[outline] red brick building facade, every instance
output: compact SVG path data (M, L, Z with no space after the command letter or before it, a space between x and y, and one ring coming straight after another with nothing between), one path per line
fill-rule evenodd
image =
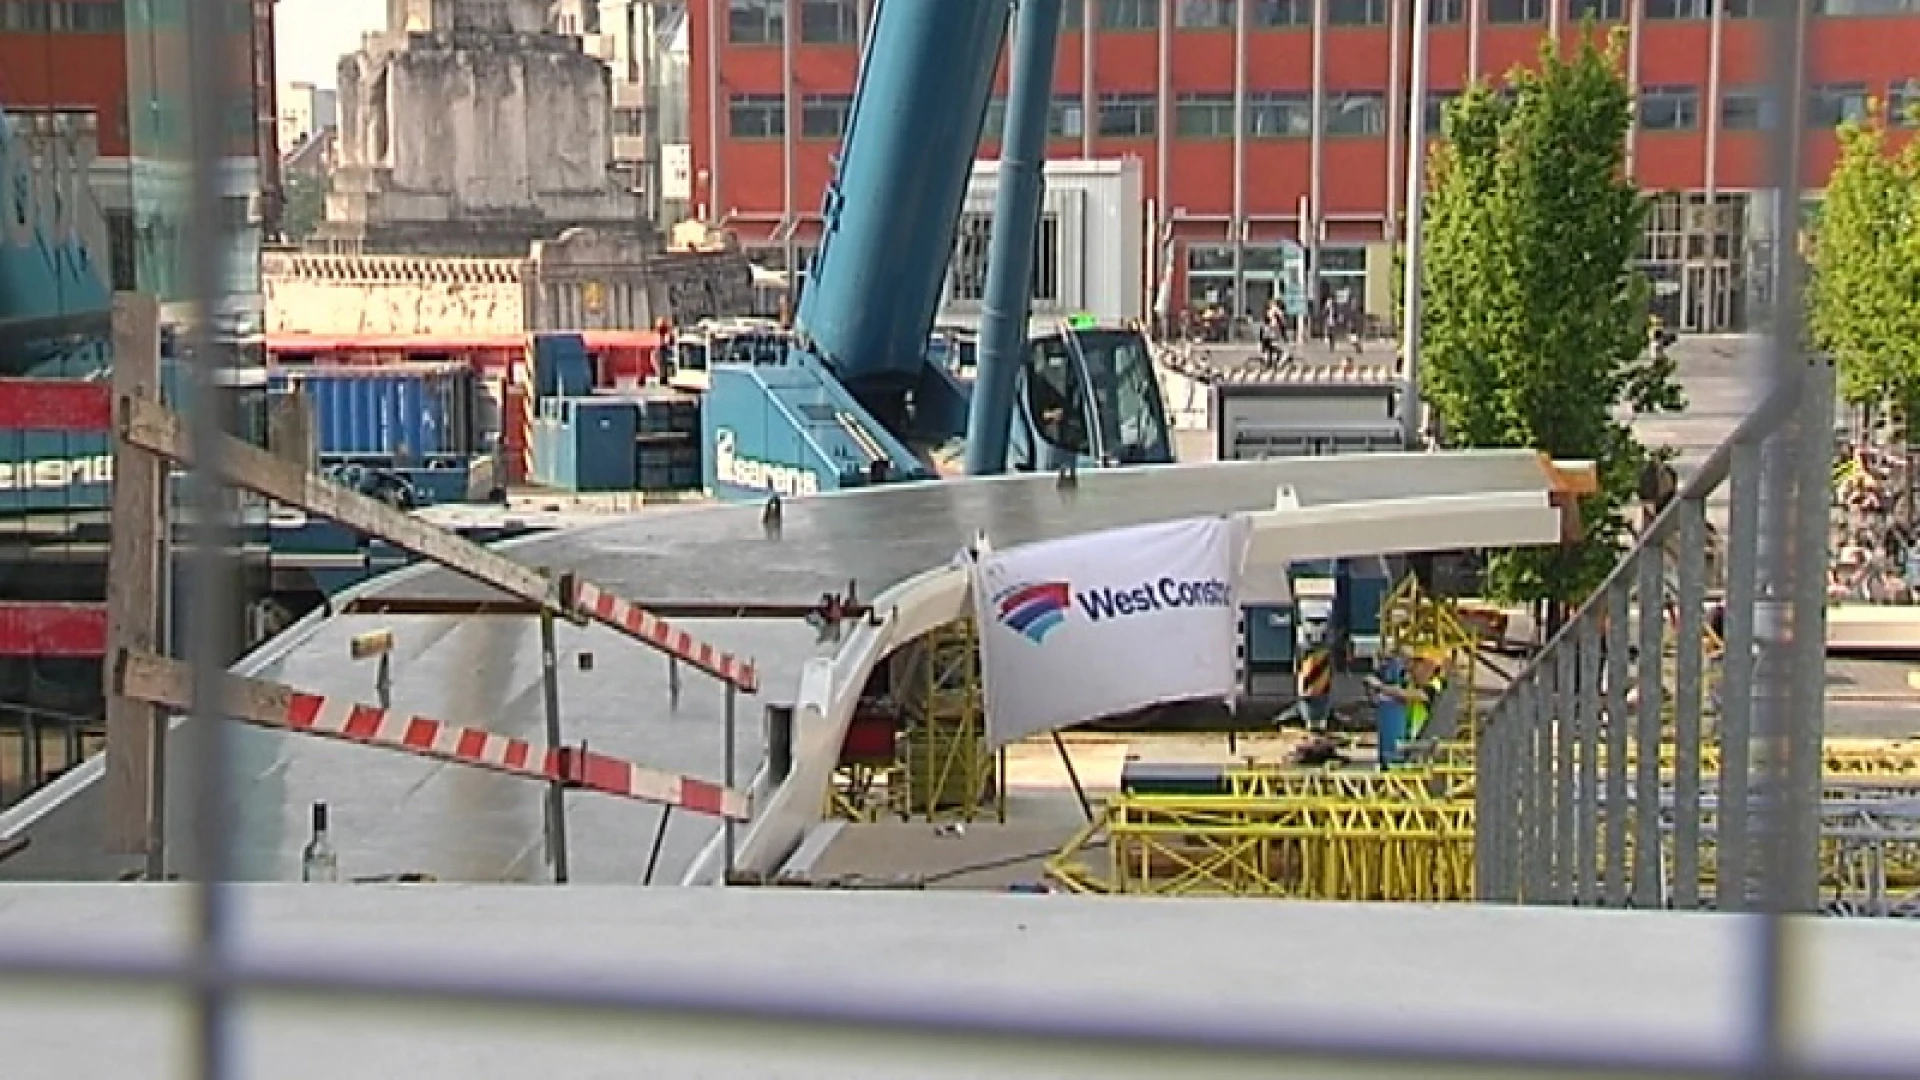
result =
M1068 0L1053 109L1054 157L1136 156L1143 161L1155 260L1170 267L1176 302L1241 291L1251 307L1314 258L1325 280L1363 291L1373 310L1391 304L1391 248L1404 182L1412 0ZM1693 330L1741 327L1771 202L1764 173L1766 32L1753 0L1430 0L1428 129L1437 133L1440 104L1473 78L1493 76L1534 60L1543 34L1572 37L1585 17L1627 28L1629 71L1642 96L1631 148L1633 175L1659 197L1648 230L1644 264L1672 321ZM728 223L749 245L777 244L790 229L804 247L817 230L820 200L849 105L870 0L692 0L689 30L689 98L695 204ZM1920 99L1920 0L1812 0L1814 4L1805 186L1819 189L1835 156L1832 126L1873 98ZM994 156L999 108L990 115L982 156Z

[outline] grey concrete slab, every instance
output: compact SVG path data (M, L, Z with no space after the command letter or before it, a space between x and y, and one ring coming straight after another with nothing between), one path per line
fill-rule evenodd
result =
M835 893L770 889L248 886L236 897L242 955L297 966L306 958L362 969L530 980L587 992L634 985L742 995L800 1006L917 1010L948 1018L986 1013L1029 1020L1064 1010L1114 1017L1115 1028L1171 1025L1181 1018L1367 1044L1474 1041L1501 1047L1599 1048L1614 1058L1683 1050L1733 1059L1747 1033L1749 924L1735 917L1486 906L1389 906L958 893ZM387 998L358 1005L284 999L245 1004L237 1022L243 1074L253 1080L569 1078L1450 1075L1425 1064L1356 1074L1266 1059L1254 1071L1230 1073L1205 1059L1171 1063L1119 1044L1069 1060L992 1054L984 1045L936 1048L648 1018L632 1011L582 1021L532 1007L424 1011ZM0 1038L8 1080L169 1080L185 1076L187 1022L176 997L128 998L9 984L0 974ZM1826 920L1804 925L1805 980L1800 987L1810 1066L1868 1059L1911 1061L1920 1045L1909 1002L1920 989L1920 935L1895 922ZM27 943L144 956L182 938L189 924L184 891L162 887L17 886L0 887L0 951Z
M1271 508L1278 486L1291 483L1306 504L1369 498L1542 490L1546 478L1530 452L1492 452L1454 457L1424 455L1163 467L1084 474L1075 490L1062 492L1051 475L906 485L792 501L779 538L766 537L755 506L668 508L542 535L511 545L512 554L530 564L571 571L633 599L809 601L854 579L867 599L914 574L945 562L979 529L1001 546L1187 515ZM242 778L233 812L242 840L237 872L251 881L295 876L310 802L331 804L346 874L426 872L459 882L542 879L541 790L529 782L364 748L260 731L234 736ZM312 692L373 701L373 669L347 659L347 642L356 631L386 625L398 635L395 706L429 717L539 737L538 633L531 619L380 617L326 619L284 635L247 669ZM670 709L663 658L606 630L564 627L560 645L569 655L561 691L566 738L645 763L717 780L721 771L721 692L715 683L687 671L680 706ZM107 879L134 867L132 860L101 856L96 761L55 789L0 817L0 838L26 831L34 846L0 866L0 879ZM693 628L717 644L754 656L762 666L764 694L740 700L742 785L756 767L761 702L790 700L804 664L818 649L804 624L709 623ZM656 815L648 808L580 793L570 800L576 881L635 882L643 873ZM483 596L487 590L435 567L390 574L366 591L405 596ZM715 826L678 814L669 828L657 879L676 880ZM170 772L173 794L193 790L184 752ZM584 647L595 654L594 672L580 673L569 657ZM189 856L191 842L182 834L173 850ZM185 820L186 804L176 799L173 820Z

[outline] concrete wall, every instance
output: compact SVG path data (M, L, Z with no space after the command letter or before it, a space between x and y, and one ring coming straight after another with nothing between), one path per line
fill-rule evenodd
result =
M271 252L263 257L268 331L346 334L445 334L516 333L526 326L521 260L473 260L417 258L398 256L343 257Z
M441 335L519 333L531 330L642 329L664 316L684 323L711 316L745 313L752 302L747 258L739 253L649 253L638 238L575 229L550 242L537 243L528 259L467 259L402 256L343 256L272 252L263 257L268 332Z

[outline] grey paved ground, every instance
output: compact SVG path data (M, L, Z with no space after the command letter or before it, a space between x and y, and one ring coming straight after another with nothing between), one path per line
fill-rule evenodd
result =
M1601 1052L1611 1058L1684 1051L1731 1061L1743 1038L1751 975L1740 959L1753 934L1742 921L1709 915L1458 906L1376 906L1006 895L730 889L250 886L235 900L247 956L290 963L532 979L579 994L630 986L754 999L776 1009L889 1009L951 1023L983 1015L1025 1022L1056 1012L1103 1016L1113 1032L1202 1022L1383 1048L1417 1042ZM836 1036L805 1024L771 1032L617 1010L583 1022L534 1008L413 1010L393 998L350 1007L281 998L248 1005L236 1020L241 1074L252 1080L515 1080L557 1078L843 1078L1500 1076L1486 1067L1450 1072L1421 1064L1353 1073L1259 1059L1232 1071L1204 1058L1169 1059L1105 1038L1064 1060L1027 1047L996 1054L979 1044L911 1045L873 1034ZM185 1016L177 997L69 997L43 987L0 987L0 1037L7 1080L171 1080L188 1075ZM1884 921L1823 920L1803 930L1809 965L1800 998L1813 1066L1866 1059L1910 1062L1920 1049L1910 1003L1920 991L1920 934ZM0 945L64 943L144 957L186 933L185 893L163 887L21 886L0 892Z

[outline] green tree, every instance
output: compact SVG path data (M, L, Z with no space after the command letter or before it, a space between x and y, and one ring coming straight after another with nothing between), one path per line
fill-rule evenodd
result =
M1857 404L1893 406L1904 423L1920 404L1920 142L1910 141L1898 152L1889 147L1887 112L1874 102L1864 120L1843 125L1839 131L1840 153L1813 230L1809 317L1815 341L1838 361L1846 397Z
M288 173L284 181L284 206L281 230L289 241L298 242L310 236L324 218L324 206L327 183L325 175L304 171Z
M1449 106L1445 119L1446 142L1436 146L1425 202L1427 234L1423 278L1423 382L1446 445L1471 448L1522 447L1599 463L1599 493L1583 502L1584 539L1570 548L1503 553L1489 565L1491 589L1502 599L1566 603L1582 601L1618 558L1628 506L1642 468L1657 455L1638 442L1625 417L1684 407L1670 359L1648 348L1647 282L1634 268L1647 207L1625 172L1626 137L1634 118L1631 88L1621 74L1622 39L1587 33L1568 55L1544 42L1538 70L1516 70L1502 92L1476 85Z

